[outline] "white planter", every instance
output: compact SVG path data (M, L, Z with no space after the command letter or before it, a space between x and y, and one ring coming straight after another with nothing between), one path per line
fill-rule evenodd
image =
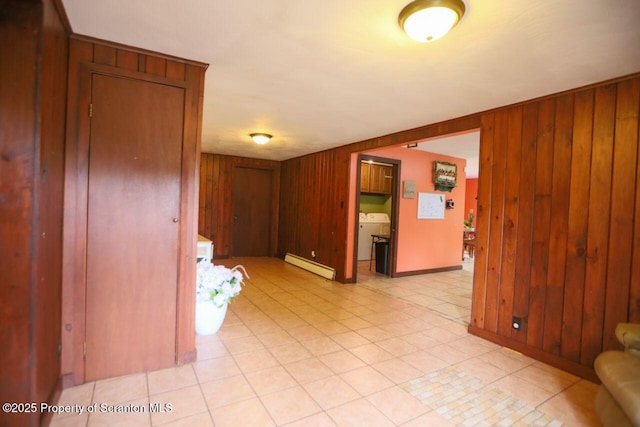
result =
M222 308L217 307L210 301L206 302L196 302L195 325L196 333L200 335L208 335L216 333L220 328L224 320L227 310L228 303L224 304Z

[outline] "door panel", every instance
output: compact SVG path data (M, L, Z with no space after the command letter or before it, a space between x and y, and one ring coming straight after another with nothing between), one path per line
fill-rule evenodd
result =
M269 245L270 241L272 170L236 167L234 171L233 182L234 215L233 234L233 243L232 254L237 257L246 256L269 256Z
M181 166L183 127L184 89L149 82L93 74L91 94L93 110L89 148L88 226L87 233L86 345L85 380L88 381L171 366L175 363L176 307Z

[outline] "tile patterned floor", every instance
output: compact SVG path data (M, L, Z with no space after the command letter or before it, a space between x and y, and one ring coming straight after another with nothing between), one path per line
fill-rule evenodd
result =
M95 413L55 415L52 426L365 426L487 426L494 425L599 426L592 408L597 385L466 333L472 273L467 270L391 279L368 271L368 262L359 268L359 284L343 285L328 281L276 259L255 258L219 261L227 266L242 262L251 276L240 297L231 303L224 325L216 335L197 336L198 362L188 365L94 382L63 390L59 404L87 408L98 403ZM112 405L110 409L130 412L101 412L100 404ZM167 410L170 404L171 411L149 412L150 405Z

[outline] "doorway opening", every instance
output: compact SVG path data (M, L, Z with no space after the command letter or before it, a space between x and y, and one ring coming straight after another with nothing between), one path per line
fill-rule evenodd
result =
M369 270L390 277L395 277L395 265L397 242L398 207L399 189L399 177L401 173L401 161L396 159L360 154L358 158L358 163L356 201L356 211L354 264L354 280L357 280L357 270L358 262L368 261L369 265Z

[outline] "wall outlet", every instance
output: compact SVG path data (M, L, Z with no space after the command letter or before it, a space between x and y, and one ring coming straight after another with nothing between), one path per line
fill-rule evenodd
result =
M316 256L316 252L315 251L311 251L311 255L313 259L314 258L315 260Z
M513 329L520 330L522 325L522 318L514 316L512 320L512 325Z

